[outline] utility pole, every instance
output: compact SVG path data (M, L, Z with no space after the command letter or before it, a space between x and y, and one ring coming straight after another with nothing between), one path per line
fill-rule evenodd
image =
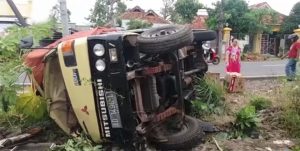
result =
M69 35L69 26L68 22L69 22L68 16L68 12L66 4L66 0L59 0L60 8L61 22L62 26L62 30L63 36Z
M224 9L223 11L224 4L224 0L221 0L221 8L219 12L218 28L218 54L221 58L222 57L222 53L223 47L222 47L223 45L222 43L223 39L222 41L223 37L223 32L222 32L224 27L223 22L224 24Z

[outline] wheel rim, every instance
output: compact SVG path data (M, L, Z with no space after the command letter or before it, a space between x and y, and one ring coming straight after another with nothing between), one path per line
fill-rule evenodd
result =
M179 31L175 28L173 29L165 29L153 32L154 33L149 34L148 38L149 37L157 37L169 35L173 34Z

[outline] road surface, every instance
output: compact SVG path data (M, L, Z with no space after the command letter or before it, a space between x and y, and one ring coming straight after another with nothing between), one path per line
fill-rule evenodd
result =
M278 60L276 61L270 61L252 62L242 62L241 67L241 72L243 76L256 76L254 77L261 76L280 76L285 75L284 69L285 71L285 65L287 62L287 60ZM209 72L216 73L221 73L221 77L224 77L225 75L225 66L224 62L222 62L218 65L209 64Z

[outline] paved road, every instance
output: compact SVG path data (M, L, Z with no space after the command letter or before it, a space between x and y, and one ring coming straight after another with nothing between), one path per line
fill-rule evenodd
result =
M241 67L241 71L242 75L247 76L278 76L285 75L284 69L286 64L287 60L279 60L277 61L272 61L254 62L242 62ZM221 77L224 77L225 73L225 65L223 62L218 65L209 64L209 72L217 73L221 73Z

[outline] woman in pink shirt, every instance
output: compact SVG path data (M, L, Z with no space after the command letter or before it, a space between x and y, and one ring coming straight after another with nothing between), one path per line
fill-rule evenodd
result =
M241 50L239 46L238 45L238 40L236 39L232 39L232 45L228 47L228 49L226 51L226 71L229 72L235 72L240 73L241 63L240 64L241 60Z

